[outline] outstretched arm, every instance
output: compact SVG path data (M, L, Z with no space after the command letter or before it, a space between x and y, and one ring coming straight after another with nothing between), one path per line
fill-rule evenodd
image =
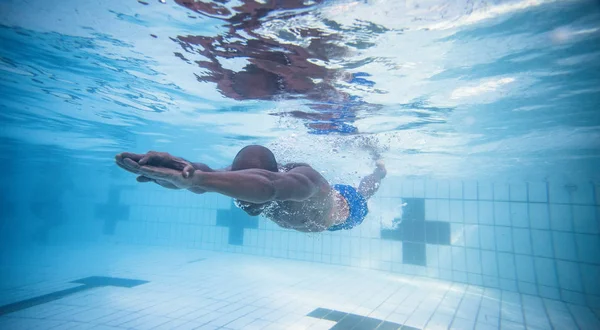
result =
M230 167L220 170L216 170L203 163L193 163L181 158L173 156L167 153L151 151L145 154L138 154L125 152L117 155L116 160L117 165L126 170L135 174L138 174L137 181L142 183L147 182L153 182L169 189L181 189L181 188L165 180L151 178L143 175L139 170L140 165L142 166L147 165L159 167L163 167L188 173L195 170L199 170L205 172L228 171ZM206 192L205 190L193 187L188 189L195 193L201 194Z
M145 182L152 181L169 188L186 189L196 193L215 192L237 199L253 203L265 203L271 201L304 201L318 193L329 194L329 186L326 180L310 166L298 166L284 173L270 171L259 169L251 169L236 171L216 171L203 164L194 164L179 158L171 156L165 153L151 153L145 155L121 154L116 157L117 164L130 172L138 174L138 181Z
M209 172L195 171L186 178L181 172L171 171L169 169L144 166L139 169L145 176L168 180L181 187L201 189L210 192L216 192L237 199L253 203L265 203L271 201L303 201L312 197L321 190L327 183L315 170L309 167L299 167L284 173L275 172L259 169L250 169L237 171L217 172Z

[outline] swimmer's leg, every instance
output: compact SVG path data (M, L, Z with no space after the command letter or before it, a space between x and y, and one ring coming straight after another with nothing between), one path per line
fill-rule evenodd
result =
M358 191L361 195L367 199L371 198L375 194L379 188L382 179L386 176L387 172L384 163L381 161L377 161L376 165L377 167L372 174L367 176L362 179L359 186Z

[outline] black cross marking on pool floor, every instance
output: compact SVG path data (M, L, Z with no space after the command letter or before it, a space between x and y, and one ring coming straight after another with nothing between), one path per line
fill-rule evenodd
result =
M342 330L348 329L359 330L400 330L398 329L407 330L420 330L416 328L400 324L360 315L322 308L317 308L306 316L337 322L331 329Z
M95 213L96 218L104 220L103 233L106 235L114 235L116 228L117 222L121 220L129 220L130 206L120 203L120 195L123 190L123 186L111 186L108 197L108 202L101 204L96 204Z
M47 294L6 305L0 307L0 316L43 304L63 298L70 295L95 288L110 286L117 287L130 288L147 283L149 281L98 276L94 276L70 282L83 285L71 288Z
M232 200L231 203L230 208L225 210L218 210L216 224L219 226L228 227L229 229L228 243L234 245L243 245L244 231L245 228L249 228L254 229L258 228L258 218L250 216L245 212L237 207Z
M423 266L427 266L426 249L426 244L450 245L450 223L438 221L425 221L425 200L421 198L403 198L402 201L407 204L403 209L402 219L394 219L395 223L400 222L395 229L381 229L381 239L395 240L403 242L402 247L403 263Z

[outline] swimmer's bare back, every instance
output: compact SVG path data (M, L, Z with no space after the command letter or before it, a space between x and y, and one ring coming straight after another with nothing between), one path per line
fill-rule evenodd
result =
M290 164L282 167L265 165L263 152L266 148L258 146L250 146L242 149L230 167L223 170L214 170L204 164L190 162L167 153L151 152L144 154L122 153L116 156L117 165L128 171L138 175L137 182L154 182L169 189L187 189L195 193L216 192L250 205L259 207L261 213L282 227L305 232L316 232L325 230L333 224L330 215L333 204L332 190L326 179L307 164Z

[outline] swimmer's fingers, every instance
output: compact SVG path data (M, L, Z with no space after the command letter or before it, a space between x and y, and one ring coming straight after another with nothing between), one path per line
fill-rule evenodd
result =
M150 178L146 177L142 175L136 178L137 182L143 183L148 182L154 182L154 180Z
M117 165L125 170L135 174L139 174L139 164L136 162L128 158L123 158L119 156L121 155L117 155L116 158L116 163Z
M139 164L143 166L148 165L153 166L164 167L181 171L187 166L192 164L187 161L183 159L170 155L169 153L161 152L150 151L139 160Z
M121 153L117 156L121 156L123 158L128 158L138 162L143 158L144 154L138 154L126 152L122 152L124 153Z
M135 173L139 173L140 165L135 161L129 158L124 158L123 161L123 165L127 168L132 172Z
M144 155L143 156L139 161L139 164L143 166L146 165L159 166L163 165L164 159L169 155L166 153L152 151L150 151Z
M181 172L172 169L160 167L152 166L140 166L139 170L141 175L154 179L165 179L174 178L178 176L181 176Z
M167 168L150 166L140 166L140 174L151 179L165 181L179 188L189 188L191 185L190 181L183 177L182 173L183 172Z
M163 187L171 189L178 189L178 187L174 185L167 181L161 180L157 180L146 177L142 175L143 176L139 176L136 178L137 182L143 183L148 182L153 182Z

